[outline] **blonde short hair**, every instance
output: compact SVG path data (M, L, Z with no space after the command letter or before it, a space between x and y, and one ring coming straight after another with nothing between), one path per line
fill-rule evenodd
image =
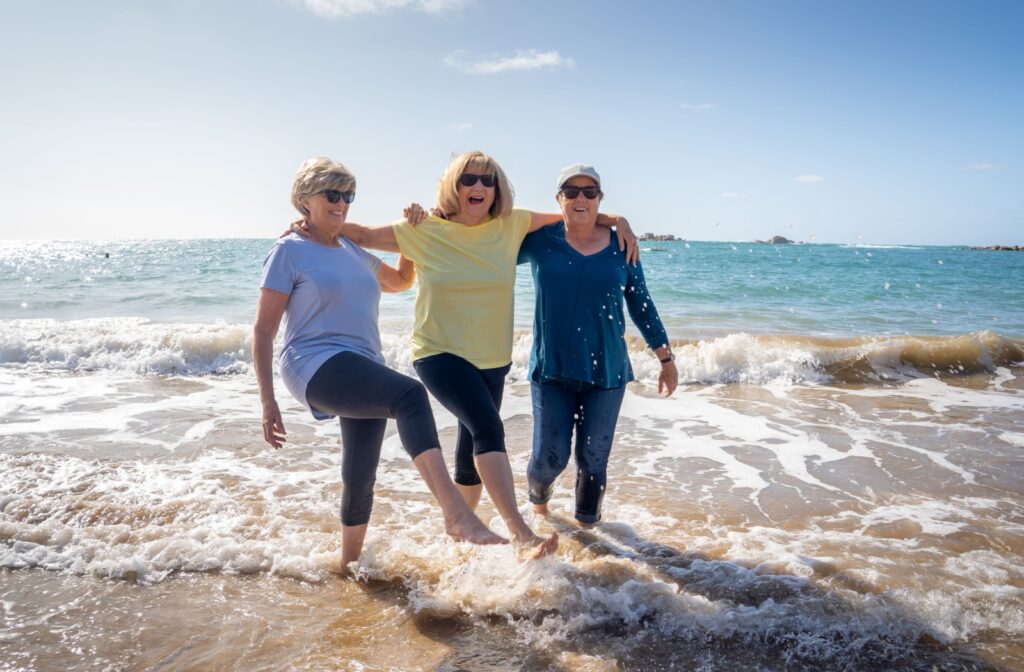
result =
M459 208L458 187L459 179L464 172L474 172L484 174L494 174L497 179L495 199L489 211L490 215L495 218L507 216L512 212L514 197L513 188L505 173L497 162L491 156L479 151L472 151L461 154L452 160L439 181L437 203L447 217L458 214Z
M303 162L300 166L294 179L291 195L291 201L294 207L305 217L309 217L309 211L301 202L300 198L321 192L328 189L334 189L340 191L354 191L356 187L356 180L354 175L342 164L325 157L314 157Z

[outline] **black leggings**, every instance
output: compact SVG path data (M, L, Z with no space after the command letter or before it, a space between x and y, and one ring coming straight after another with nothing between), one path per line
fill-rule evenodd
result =
M479 369L463 358L447 353L442 353L414 361L414 367L423 383L434 397L459 420L456 450L454 481L461 485L479 485L481 481L473 460L473 456L490 452L506 452L504 429L499 412L502 400L505 378L511 365L492 369Z
M413 459L425 451L440 446L433 416L425 389L419 382L355 353L343 352L332 357L319 368L308 384L306 394L309 405L323 413L339 416L343 442L342 473L343 491L341 509L342 524L346 526L364 525L369 521L372 506L375 478L388 417L396 420L403 446Z

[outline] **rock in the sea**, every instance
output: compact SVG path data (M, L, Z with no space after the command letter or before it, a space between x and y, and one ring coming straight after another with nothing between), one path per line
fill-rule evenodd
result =
M1007 251L1024 251L1024 246L1018 245L1013 246L997 245L991 245L993 246L977 247L972 247L969 249L976 250L984 250Z
M638 240L643 241L674 241L678 240L673 234L656 234L647 232L638 237Z
M779 235L776 235L768 240L755 240L754 242L760 243L775 244L792 244L795 242L784 237Z

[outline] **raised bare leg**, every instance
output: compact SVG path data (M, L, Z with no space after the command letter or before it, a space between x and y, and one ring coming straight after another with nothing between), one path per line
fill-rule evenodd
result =
M520 514L516 502L513 477L507 455L505 452L494 451L475 456L475 461L478 472L489 495L499 513L505 521L516 545L521 547L524 555L531 558L537 558L554 552L558 544L558 534L553 532L548 538L543 538L535 534Z
M412 461L440 505L443 513L446 532L455 539L477 544L500 544L509 542L485 526L473 512L449 476L440 448L432 448L421 453Z

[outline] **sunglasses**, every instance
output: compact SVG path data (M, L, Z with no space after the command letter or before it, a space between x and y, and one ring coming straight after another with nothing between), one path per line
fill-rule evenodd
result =
M482 175L470 173L463 173L459 178L459 184L465 187L471 187L475 185L477 181L481 182L484 187L489 188L494 187L497 183L497 179L495 175L491 174Z
M597 187L564 187L560 190L564 197L571 200L576 198L582 192L586 199L592 200L598 197L603 192Z
M327 189L320 192L330 204L336 204L343 200L346 204L350 204L354 201L355 195L355 191L341 191L333 189Z

